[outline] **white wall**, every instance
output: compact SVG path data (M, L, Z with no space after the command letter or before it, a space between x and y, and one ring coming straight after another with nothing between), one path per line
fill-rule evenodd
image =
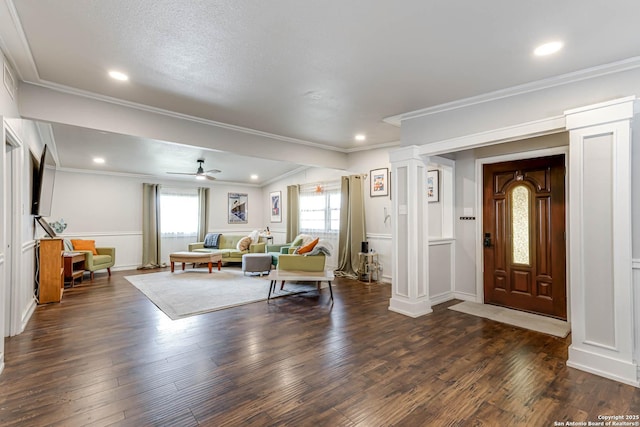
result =
M386 168L391 172L391 164L389 158L389 151L395 147L350 153L348 157L350 174L358 173L367 174L366 185L364 197L365 203L367 239L370 248L379 253L379 261L382 268L380 275L382 281L391 283L392 274L392 224L395 219L392 214L392 200L394 196L391 191L391 181L395 178L390 175L390 196L384 196L370 197L370 172L375 169ZM388 215L385 222L385 214Z
M134 269L141 265L142 259L142 184L146 182L158 183L166 187L189 188L205 186L210 188L210 206L209 231L228 233L249 233L252 229L264 229L262 191L259 187L220 183L192 183L181 181L158 180L146 178L57 170L51 215L49 220L54 221L63 218L69 226L60 236L64 238L96 239L96 246L116 246L116 263L113 269ZM228 224L227 205L227 196L229 192L248 193L248 224ZM179 250L187 250L185 241L185 245Z
M477 224L475 220L459 220L464 216L476 216L476 189L475 166L475 155L471 150L456 154L455 183L456 202L455 207L455 263L456 267L454 287L454 291L467 299L475 299L476 295L476 259L475 252L476 248L475 237ZM465 215L465 210L470 211L471 215Z
M389 155L390 148L382 148L374 150L359 151L348 154L348 170L321 168L309 168L301 172L286 177L263 187L262 201L266 204L263 213L264 223L269 226L274 236L274 243L286 243L287 200L286 189L288 185L318 184L339 181L340 177L352 174L369 174L372 169L386 168L390 170ZM385 223L385 210L391 216L391 203L390 196L370 197L369 188L369 177L366 178L364 193L367 238L370 247L379 253L379 259L382 269L380 276L382 281L390 282L391 278L391 225L394 218L390 216ZM269 192L280 191L282 195L282 223L271 223L269 209Z

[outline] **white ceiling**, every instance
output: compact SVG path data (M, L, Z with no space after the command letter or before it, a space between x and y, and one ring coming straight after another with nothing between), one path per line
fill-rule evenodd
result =
M242 0L195 1L173 0L5 0L19 21L32 61L13 61L22 79L57 89L81 91L290 138L344 151L376 146L400 140L399 128L384 121L388 117L640 56L640 32L637 28L640 2L629 0L594 1L576 0L498 1L403 0L392 2L364 0L311 2L295 0L273 0L266 2ZM160 151L152 148L153 141L88 135L70 128L54 128L62 166L76 168L87 163L75 149L82 139L87 156L94 147L114 156L114 168L152 172L173 166L173 159L182 158L187 166L204 154L208 166L226 170L215 162L217 157L196 148L182 152L166 143ZM541 58L531 55L535 45L556 39L564 42L565 48L557 55ZM124 83L109 79L105 73L113 68L129 74L130 80ZM266 169L293 170L296 164L268 165ZM129 152L146 159L134 168ZM366 133L366 143L354 141L355 133Z

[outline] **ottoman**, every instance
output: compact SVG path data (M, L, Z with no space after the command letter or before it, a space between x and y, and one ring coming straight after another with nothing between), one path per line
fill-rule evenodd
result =
M264 273L268 274L271 270L272 260L271 254L267 253L250 253L242 255L242 268L243 274L250 273L260 273L260 277Z
M174 272L174 262L182 263L182 270L185 270L185 263L193 263L195 268L195 263L207 263L208 265L209 273L211 273L213 263L217 263L218 271L220 271L222 262L222 255L219 253L212 253L192 252L185 251L181 252L170 253L170 258L171 272Z

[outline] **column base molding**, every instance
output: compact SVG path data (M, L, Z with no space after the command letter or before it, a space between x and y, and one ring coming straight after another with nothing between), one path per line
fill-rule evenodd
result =
M401 299L393 296L390 300L389 310L404 315L415 318L431 313L432 313L431 302L427 299L418 300L414 301L410 301L405 299Z
M636 387L640 387L640 383L638 380L638 366L634 363L621 360L610 357L590 351L584 348L578 348L572 344L568 350L568 356L567 366L630 385Z

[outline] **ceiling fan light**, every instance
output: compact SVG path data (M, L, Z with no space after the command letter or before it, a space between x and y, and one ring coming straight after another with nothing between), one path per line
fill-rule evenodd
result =
M207 178L204 175L200 174L199 174L195 176L196 180L204 180Z

